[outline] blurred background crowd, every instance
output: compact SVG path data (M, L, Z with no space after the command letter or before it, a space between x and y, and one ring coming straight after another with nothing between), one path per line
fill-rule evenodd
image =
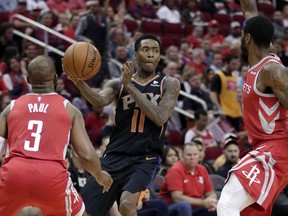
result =
M182 112L175 111L168 122L168 129L166 135L166 148L161 169L158 175L165 176L172 163L168 157L174 157L173 163L181 159L183 154L183 146L187 143L193 142L197 144L199 151L199 163L205 166L209 174L221 176L226 179L228 170L238 161L250 146L242 119L241 106L241 96L245 74L248 69L247 63L241 61L241 30L245 23L238 0L91 0L0 0L0 93L1 111L5 108L10 101L30 91L30 87L26 80L27 66L34 57L45 53L54 59L58 77L57 92L69 100L80 109L84 117L87 131L95 149L102 155L114 125L114 105L100 109L93 107L82 97L77 89L62 71L61 62L62 56L13 33L15 29L63 51L71 44L52 34L45 35L43 29L37 28L29 22L25 22L14 15L19 14L24 16L77 41L85 41L94 44L102 54L102 64L99 74L86 82L98 92L108 79L121 77L121 65L128 60L133 61L135 39L144 34L155 34L160 38L163 47L161 60L157 68L157 73L178 78L181 82L181 91L177 106ZM281 59L284 65L288 66L288 0L260 0L257 1L259 13L271 19L275 28L274 41L275 51ZM85 172L77 160L77 155L71 150L67 156L67 160L70 164L69 170L79 190L83 187L89 174ZM281 206L288 203L285 190L280 202ZM158 192L154 190L151 194L156 199ZM283 216L283 208L274 210L275 216L280 209ZM213 185L216 192L217 185Z

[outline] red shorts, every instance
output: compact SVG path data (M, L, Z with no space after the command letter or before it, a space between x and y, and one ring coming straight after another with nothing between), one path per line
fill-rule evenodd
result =
M256 202L256 203L260 205L254 207L258 210L266 211L264 210L270 211L271 207L281 191L284 189L288 182L288 159L287 155L288 151L288 144L287 140L270 140L259 144L255 150L251 151L245 156L241 159L239 163L232 168L230 172L234 172L241 183L246 190Z
M1 167L0 178L0 215L5 215L9 216L16 215L24 206L31 206L38 207L42 210L42 215L56 216L71 215L81 215L84 213L85 207L81 197L75 189L70 179L69 174L65 168L61 163L48 161L34 160L16 157L11 159Z

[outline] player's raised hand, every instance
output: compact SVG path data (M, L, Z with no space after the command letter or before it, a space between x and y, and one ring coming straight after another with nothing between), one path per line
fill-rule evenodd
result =
M131 82L131 79L134 73L134 66L132 62L130 61L128 61L124 63L122 69L122 81L123 85L126 85Z
M101 174L96 178L96 180L102 187L103 185L103 191L102 191L103 193L107 192L110 188L113 182L113 180L109 173L105 171L101 170Z

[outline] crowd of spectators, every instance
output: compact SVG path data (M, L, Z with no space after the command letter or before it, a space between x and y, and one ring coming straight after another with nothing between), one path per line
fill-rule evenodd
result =
M164 161L168 163L162 166L161 175L165 175L174 162L182 160L181 150L186 143L193 142L197 144L201 157L198 162L206 167L209 174L216 173L213 164L218 156L226 159L222 168L218 169L218 173L225 177L228 169L239 159L244 149L249 147L242 118L241 108L241 94L244 77L248 67L246 63L241 61L241 31L244 23L239 0L129 0L1 0L0 5L0 85L1 111L12 100L30 91L30 87L26 80L27 66L32 59L38 55L45 53L44 48L12 33L15 29L42 41L44 40L44 31L15 17L14 14L20 14L75 40L89 42L95 45L101 53L102 57L101 69L98 74L86 82L98 91L108 79L121 77L121 65L128 60L133 60L134 54L134 41L144 33L152 33L158 35L162 43L163 47L161 60L157 69L157 73L178 78L181 82L181 90L195 99L190 99L180 94L178 103L178 107L195 116L194 120L175 111L169 120L168 125L166 145L172 147L166 149ZM80 109L85 119L86 128L95 148L100 152L104 140L108 139L114 126L114 105L110 106L100 110L91 106L80 94L78 90L67 78L62 71L60 56L48 50L48 54L54 59L59 78L57 92L69 100ZM259 13L271 19L275 28L274 42L275 50L285 66L288 66L288 2L284 0L258 0ZM63 51L71 44L49 33L47 44ZM75 173L79 172L85 176L81 178L82 184L87 175L77 163L76 155L71 154L71 164L75 163L71 169ZM224 136L228 132L234 132L237 137L237 143L234 139L222 146ZM211 159L208 154L209 148L218 150ZM223 129L223 133L219 135L218 129ZM221 122L225 125L225 129L221 128Z

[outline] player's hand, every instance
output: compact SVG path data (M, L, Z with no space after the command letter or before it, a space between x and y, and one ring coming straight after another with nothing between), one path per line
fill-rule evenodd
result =
M100 176L97 177L96 180L102 187L103 185L103 191L102 191L103 193L107 192L110 188L113 182L113 180L109 173L105 171L102 170Z
M122 69L122 82L124 86L125 86L130 83L131 83L131 79L134 73L134 66L132 62L130 61L128 61L124 63Z
M62 66L62 71L66 74L67 78L73 82L76 82L82 80L79 78L71 77L69 74L69 72L67 72L67 69L65 69L63 61L63 57L61 60Z

